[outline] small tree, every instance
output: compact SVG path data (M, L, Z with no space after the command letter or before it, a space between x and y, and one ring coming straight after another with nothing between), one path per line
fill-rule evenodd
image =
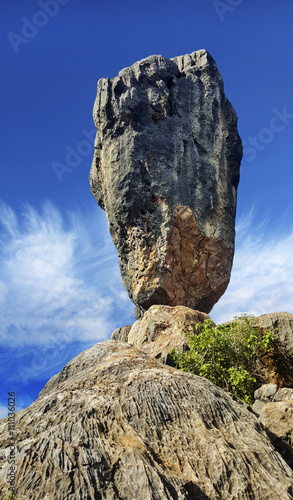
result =
M210 318L203 323L196 324L194 334L187 331L189 350L183 353L170 352L178 368L183 371L191 372L197 375L207 378L220 387L235 394L239 398L250 404L253 400L254 390L261 384L262 376L262 357L269 352L275 338L270 330L263 332L255 326L253 316L242 315L228 325L221 325L215 326Z

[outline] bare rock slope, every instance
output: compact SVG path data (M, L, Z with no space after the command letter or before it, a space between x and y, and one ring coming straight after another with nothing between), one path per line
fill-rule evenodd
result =
M212 57L203 49L191 54L170 59L157 55L151 56L121 71L117 77L100 80L94 108L94 118L97 129L95 152L90 175L91 190L100 206L106 211L111 235L117 249L123 282L130 297L136 305L138 319L152 304L182 305L208 313L226 290L229 281L234 252L234 225L242 146L237 130L237 115L224 94L222 78Z
M115 341L105 341L82 353L67 364L65 368L48 382L36 401L28 408L18 413L16 422L18 451L17 458L16 496L18 500L62 500L154 500L235 499L288 500L293 498L293 472L273 447L257 418L246 406L205 379L166 366L126 343ZM0 442L1 456L8 453L10 444L7 434L7 419L0 421ZM0 498L8 498L6 483L7 460L0 471Z

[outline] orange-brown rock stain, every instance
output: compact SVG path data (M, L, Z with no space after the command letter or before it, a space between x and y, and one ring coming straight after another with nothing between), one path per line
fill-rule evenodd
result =
M221 296L228 285L234 250L221 240L205 236L200 229L190 208L186 206L179 205L176 209L173 225L169 238L164 247L159 247L158 242L150 242L146 225L143 217L137 221L136 226L127 226L127 239L129 248L128 263L128 271L135 300L143 304L158 289L164 290L165 294L164 303L171 306L182 305L194 309L198 309L208 313L214 304ZM152 305L151 300L147 306Z
M166 281L162 286L167 291L168 295L172 298L169 305L184 305L188 307L195 308L209 312L215 301L217 301L224 292L229 282L230 271L233 255L233 249L229 248L223 241L205 236L197 225L194 214L189 207L183 206L177 206L173 227L167 248L165 266L169 271ZM202 307L198 307L198 298L206 295L207 303L205 307L202 302ZM212 303L211 307L208 303Z

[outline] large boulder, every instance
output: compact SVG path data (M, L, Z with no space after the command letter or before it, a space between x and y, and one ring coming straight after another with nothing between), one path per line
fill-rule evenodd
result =
M0 497L6 499L9 495L7 486L8 462L12 440L17 446L16 496L18 500L42 500L49 499L76 500L194 500L274 499L293 500L293 472L274 448L256 417L245 405L207 380L162 364L126 343L115 341L105 341L80 354L48 382L36 401L28 408L17 413L16 418L15 435L9 439L7 418L0 422Z
M93 115L97 130L95 152L90 175L91 190L99 205L106 211L111 235L117 249L122 278L128 294L136 305L136 318L140 317L153 304L182 305L208 313L226 290L229 281L234 252L236 196L242 152L242 146L237 130L237 115L224 94L222 78L212 57L203 49L191 54L170 59L155 54L121 71L116 78L99 80Z

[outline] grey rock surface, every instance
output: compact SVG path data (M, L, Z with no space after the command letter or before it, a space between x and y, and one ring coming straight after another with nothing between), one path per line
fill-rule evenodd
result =
M17 413L16 423L17 461L17 500L24 500L78 500L186 500L201 499L220 500L245 499L288 500L293 498L293 472L274 448L256 417L246 406L205 379L179 371L163 364L123 342L105 341L82 353L67 364L65 368L48 382L36 401L28 408ZM0 456L8 454L11 442L7 432L7 419L0 421ZM8 463L6 459L0 463L0 494L5 500L8 496L6 479Z
M293 388L289 388L283 387L284 388L280 388L276 393L274 397L274 401L278 402L283 401L293 400Z
M278 388L276 384L265 384L255 391L255 401L252 408L255 413L259 415L259 421L264 425L268 432L268 435L272 443L289 465L293 468L293 388Z
M261 410L259 420L269 432L269 436L272 443L289 465L293 468L293 399L276 402L266 403Z
M252 406L253 411L259 416L263 408L266 404L267 403L258 399L256 400L255 400Z
M262 409L267 403L278 402L293 400L293 388L289 388L285 387L279 389L276 384L265 384L255 391L254 395L255 401L253 405L253 409L256 413L260 414Z
M128 337L130 329L131 329L132 325L128 325L123 327L118 328L113 332L111 336L111 340L114 340L126 342L128 341Z
M212 57L203 49L191 54L170 59L157 55L151 56L121 71L116 78L99 80L93 115L97 131L94 156L90 176L91 190L99 205L106 211L111 235L117 249L122 278L128 294L135 304L138 318L153 304L163 304L173 306L182 305L208 313L223 294L229 282L234 250L236 197L242 148L237 129L237 115L224 94L222 78Z
M254 398L260 400L264 402L269 402L273 401L274 397L276 394L278 390L278 386L275 384L265 384L260 387L260 388L256 390L254 394Z

